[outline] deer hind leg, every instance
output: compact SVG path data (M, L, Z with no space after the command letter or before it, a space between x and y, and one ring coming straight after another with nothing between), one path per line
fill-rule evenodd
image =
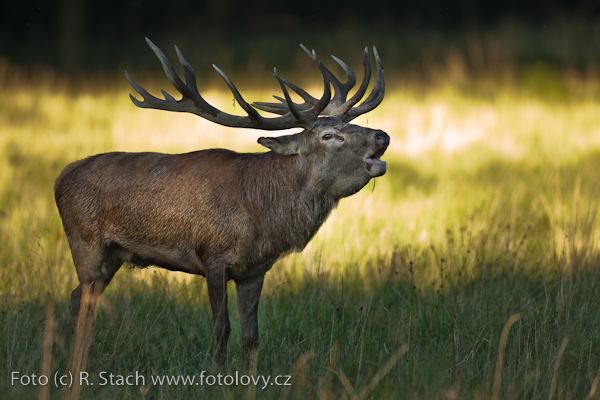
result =
M87 244L77 243L77 246L71 246L73 258L77 273L80 282L71 295L69 323L67 331L67 338L76 331L79 321L80 315L89 316L95 313L95 306L97 298L109 283L122 264L122 260L117 257L106 249L101 247L97 249Z

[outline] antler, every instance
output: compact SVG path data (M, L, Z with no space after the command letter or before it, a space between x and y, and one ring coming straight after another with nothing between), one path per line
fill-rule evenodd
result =
M126 70L125 72L126 78L134 89L142 96L143 100L139 100L130 94L131 99L135 105L141 108L150 108L171 111L193 113L218 124L233 127L238 127L268 130L279 130L297 127L309 128L328 105L331 99L331 93L329 77L330 73L314 55L313 59L321 71L324 81L324 91L322 97L318 100L312 97L310 106L306 107L298 106L293 103L285 86L289 86L295 91L301 90L279 76L275 70L274 75L279 82L285 97L286 109L281 117L271 118L264 118L251 106L245 101L231 80L218 68L214 64L213 66L226 82L233 94L235 99L248 115L244 117L230 114L221 111L209 104L198 92L195 73L176 45L175 47L179 61L184 71L185 83L179 77L162 51L147 38L145 39L160 61L167 77L173 86L183 95L182 99L177 100L165 91L161 90L164 100L153 96L133 80Z
M362 98L365 94L370 80L371 72L371 65L368 59L368 51L366 47L363 53L363 64L365 72L362 83L355 94L348 101L346 98L356 82L356 77L350 67L338 58L332 55L333 59L344 69L348 77L346 83L341 83L330 70L324 67L316 55L315 51L310 52L305 46L300 45L305 52L310 56L323 72L324 79L330 81L334 88L334 96L326 107L321 111L320 115L328 115L339 118L343 121L347 122L376 108L382 102L385 92L384 74L381 61L375 46L373 49L377 68L375 85L366 100L358 106L354 107ZM289 100L274 96L281 103L256 102L251 105L261 110L277 114L284 115L290 112ZM297 86L286 80L279 79L286 85L299 95L305 101L303 104L295 105L298 109L307 110L314 108L319 101Z

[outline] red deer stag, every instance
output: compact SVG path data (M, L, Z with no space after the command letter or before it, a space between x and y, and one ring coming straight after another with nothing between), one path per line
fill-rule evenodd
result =
M385 132L350 124L351 120L377 107L384 98L384 78L382 64L375 48L376 80L370 95L358 105L367 90L371 74L367 48L363 52L364 78L355 95L346 99L357 80L353 71L339 59L333 57L349 77L345 83L340 82L321 62L314 53L302 46L320 70L324 81L323 94L319 100L273 72L281 87L284 97L275 97L280 103L247 103L229 78L215 66L247 116L230 115L213 107L198 92L195 74L176 46L176 51L185 76L185 84L161 51L147 38L148 44L159 59L170 82L184 96L179 101L163 90L164 100L152 96L126 73L129 83L143 97L141 101L129 95L137 107L192 113L218 124L232 127L278 130L299 127L303 132L275 137L261 137L257 142L271 150L265 153L238 153L223 149L210 149L183 154L139 153L114 152L92 156L68 165L55 182L55 199L69 244L80 284L71 294L69 330L74 330L81 311L82 293L101 292L124 262L141 267L156 266L206 277L220 362L224 360L230 329L227 305L226 283L232 278L236 285L244 355L258 344L257 308L265 274L281 256L294 251L301 251L316 233L340 199L356 193L372 179L386 173L386 163L380 159L389 144L390 138ZM287 88L291 89L305 101L301 104L293 103ZM280 115L272 118L262 117L256 109Z

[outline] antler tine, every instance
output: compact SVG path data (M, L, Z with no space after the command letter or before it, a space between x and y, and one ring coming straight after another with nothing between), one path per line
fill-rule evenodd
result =
M332 59L338 63L342 68L347 75L348 79L346 83L342 84L344 86L348 86L348 88L346 94L355 86L356 82L356 77L353 71L347 64L337 57L333 55L331 55Z
M340 117L347 113L355 105L360 101L365 94L369 84L372 71L368 56L368 49L365 47L362 58L363 58L363 63L364 73L363 80L360 87L357 91L349 100L344 103L340 105L334 110L329 114L332 116Z
M324 91L322 96L314 105L310 111L310 113L316 117L322 113L331 102L331 80L329 79L328 72L330 76L331 75L330 71L325 67L315 53L314 49L310 55L313 61L318 67L321 72L323 77L324 87ZM302 44L301 47L307 51L307 50Z
M332 57L345 71L348 77L347 81L345 83L341 83L331 71L322 64L322 71L331 84L334 88L334 95L329 104L327 110L335 108L344 103L349 92L354 86L356 82L356 77L350 67L337 57L333 56ZM315 62L319 61L314 50L310 51L302 44L300 46Z
M384 71L383 69L381 59L374 45L373 50L377 68L375 84L370 94L365 101L356 107L349 109L341 119L347 122L355 118L376 108L383 100L385 93Z
M243 98L233 83L228 76L221 71L217 66L213 64L213 68L220 74L225 81L229 87L235 99L249 116L249 117L257 120L262 118L255 109L250 106Z
M266 102L253 102L252 105L255 108L264 111L276 114L284 115L290 112L290 110L285 99L278 96L272 96L276 99L280 101L280 103ZM296 90L297 86L292 84L288 81L281 77L279 77L284 83L298 94L306 101L301 104L294 103L297 108L304 111L314 107L317 103L319 101L308 94L305 94L310 97L303 96Z
M183 69L186 82L186 86L190 87L197 88L196 77L195 73L190 65L184 57L180 50L179 50L178 46L174 46L180 63Z
M289 108L285 99L278 96L272 96L275 98L282 103L257 102L254 102L250 105L259 110L264 111L275 114L284 115L290 112ZM299 104L295 103L295 106L301 111L306 111L313 107L311 104L304 102L306 103Z
M151 48L161 63L164 71L167 77L173 86L180 92L185 96L194 97L193 91L190 91L190 87L185 84L178 75L164 54L150 39L146 37L145 39L150 48ZM196 89L196 93L199 94ZM187 70L186 73L187 76Z
M279 77L275 67L273 74L276 79L277 79L284 94L287 105L289 109L289 112L299 121L303 119L303 116L292 101L288 91L281 77Z
M252 105L255 108L267 112L275 114L284 115L290 112L287 106L284 98L283 104L274 103L260 102L253 102Z
M311 105L315 105L318 101L317 99L313 97L304 90L284 78L281 78L284 83L295 92L307 103ZM277 98L277 95L273 97Z
M281 104L277 103L261 102L253 102L252 106L260 110L282 115L290 112L285 99L278 96L272 96L281 102ZM284 78L279 77L279 79L301 97L305 102L301 104L295 104L298 109L304 111L308 110L319 101L305 91Z
M300 104L296 104L296 105L298 109L303 111L308 110L311 106L311 104L305 102L305 103ZM279 96L274 95L273 97L283 103L287 102L286 101L285 98L283 98ZM282 79L285 83L285 79L283 78ZM276 104L278 103L274 103L272 104Z
M163 101L153 96L149 93L134 80L129 74L126 69L125 74L126 78L135 91L139 93L145 101L140 101L131 94L129 94L130 98L134 104L138 107L143 108L149 108L148 103L149 100L152 99L159 102Z
M353 87L355 86L356 82L356 77L354 73L351 68L340 59L332 55L331 56L342 68L346 74L348 78L346 82L342 83L328 70L329 74L335 80L332 80L332 84L334 87L334 96L330 104L332 108L337 107L345 102L348 94Z

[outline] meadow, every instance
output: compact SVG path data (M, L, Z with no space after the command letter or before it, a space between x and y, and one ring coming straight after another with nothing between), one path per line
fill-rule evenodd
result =
M266 276L259 312L261 343L255 363L248 367L242 355L233 284L228 285L233 328L226 365L219 371L205 279L153 268L142 270L123 267L99 300L97 320L84 369L96 385L82 386L80 394L51 385L25 385L11 377L64 374L73 348L63 340L70 293L78 282L52 194L54 180L68 163L89 155L110 151L184 152L220 146L239 151L264 151L255 141L265 133L216 126L195 116L138 109L131 104L125 79L97 74L86 79L65 77L47 70L24 71L4 61L0 62L0 365L0 392L3 399L79 397L93 399L270 398L559 399L590 399L600 397L600 219L597 208L600 191L600 78L549 69L537 63L517 77L500 83L484 78L469 86L459 59L450 59L439 80L426 88L409 85L391 71L384 104L355 123L383 129L392 137L386 157L389 171L352 197L344 199L306 249L280 260ZM199 376L202 370L209 374L291 375L292 386L145 384L100 385L100 374ZM215 73L203 96L220 109L243 114ZM276 81L258 88L235 80L246 100L265 101L276 91ZM153 93L170 86L163 77L140 73L133 76Z

